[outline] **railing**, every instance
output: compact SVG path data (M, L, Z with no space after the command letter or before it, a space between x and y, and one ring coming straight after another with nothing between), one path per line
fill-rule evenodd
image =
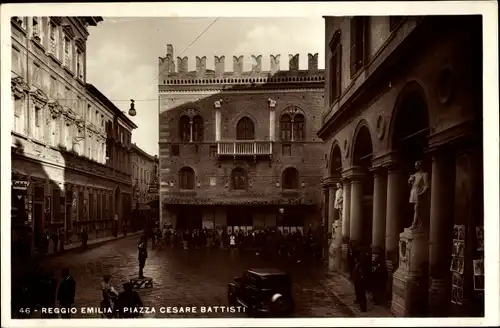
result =
M219 141L217 144L217 155L232 155L234 156L239 155L245 156L266 155L272 155L272 141L255 141L239 140L237 141Z

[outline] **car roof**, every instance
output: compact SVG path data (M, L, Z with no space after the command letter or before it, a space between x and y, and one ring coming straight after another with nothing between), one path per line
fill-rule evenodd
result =
M286 275L288 274L278 269L272 268L255 268L253 269L248 269L247 272L260 276L275 276L280 275L278 276Z

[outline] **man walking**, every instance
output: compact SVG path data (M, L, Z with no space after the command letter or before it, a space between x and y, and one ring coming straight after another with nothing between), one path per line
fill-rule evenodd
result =
M64 308L70 308L74 304L76 288L76 283L74 279L70 275L69 269L65 267L62 271L62 279L63 279L59 285L57 296L60 305ZM70 318L71 316L68 310L66 314L62 314L62 318Z
M147 246L146 241L144 236L141 236L141 238L138 245L138 250L139 270L139 278L144 278L143 272L148 254L147 253Z

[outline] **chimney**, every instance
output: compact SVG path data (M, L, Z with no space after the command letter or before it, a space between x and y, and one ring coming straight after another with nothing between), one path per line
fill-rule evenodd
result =
M174 54L173 45L171 44L167 44L167 57L169 57L173 59Z
M239 74L241 74L243 70L243 56L238 56L240 57L233 56L233 72Z
M201 58L197 56L196 59L196 69L197 75L204 75L206 70L206 56L201 57Z
M182 58L181 57L177 57L177 61L178 71L180 73L187 73L188 71L188 57L186 56Z
M289 57L289 71L298 71L299 69L299 54L294 55L290 54Z
M252 65L252 72L259 73L261 72L261 63L262 55L260 55L256 56L252 55L253 64Z
M280 70L280 54L276 55L270 55L270 68L271 74L274 74Z
M225 56L219 56L221 57L215 56L215 75L218 76L223 76L225 71Z
M308 70L311 71L317 71L318 69L318 53L313 54L309 53L308 56Z

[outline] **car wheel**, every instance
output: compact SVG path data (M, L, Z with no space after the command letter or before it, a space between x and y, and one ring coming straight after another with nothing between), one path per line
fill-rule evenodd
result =
M276 295L273 299L272 306L272 312L276 314L276 315L283 316L291 313L292 311L292 306L291 302L281 295L279 296Z

